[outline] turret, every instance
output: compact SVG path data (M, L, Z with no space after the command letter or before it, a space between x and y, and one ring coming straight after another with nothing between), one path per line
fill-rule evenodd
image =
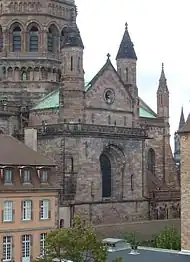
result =
M83 52L84 46L80 34L78 27L77 29L76 21L73 20L72 26L65 28L63 38L61 42L61 49L62 71L62 84L60 88L60 122L81 122L85 121L84 108L85 99L84 94L84 81L83 58Z
M126 23L125 27L125 31L116 57L117 67L117 69L118 73L123 81L128 87L132 95L135 99L138 95L138 91L136 85L136 67L137 57L135 52L133 43L131 40L128 29L128 24Z

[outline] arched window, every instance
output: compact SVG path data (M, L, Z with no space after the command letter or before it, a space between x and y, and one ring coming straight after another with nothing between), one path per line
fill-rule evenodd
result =
M26 81L27 79L27 72L26 71L22 71L21 74L21 81Z
M112 116L108 115L108 124L111 125L111 117Z
M131 174L130 180L132 181L130 181L131 185L131 191L134 191L134 174Z
M53 25L51 26L50 27L48 31L47 44L48 53L49 52L54 53L58 52L58 32L57 28Z
M108 157L104 154L103 153L100 157L100 165L102 177L102 198L111 197L111 179L111 163Z
M148 171L153 175L155 175L155 151L151 148L150 150L149 148L148 155Z
M3 35L2 28L0 25L0 52L4 51L3 50Z
M29 34L29 51L32 52L37 52L38 50L38 28L35 26L34 26L30 29Z
M17 26L13 29L12 38L12 51L15 52L20 52L21 50L21 28L18 26Z

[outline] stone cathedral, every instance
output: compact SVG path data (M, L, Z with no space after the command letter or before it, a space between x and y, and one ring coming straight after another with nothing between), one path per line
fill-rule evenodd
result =
M178 217L180 212L180 202L179 183L175 165L170 146L169 103L169 92L163 64L161 70L157 93L157 112L153 111L140 97L136 81L137 56L126 24L116 58L116 68L114 67L108 54L101 69L86 86L84 79L83 56L84 47L80 31L76 23L77 9L74 0L0 0L0 58L1 68L0 91L0 132L10 134L23 141L25 131L30 129L31 140L37 138L37 150L55 161L57 165L57 182L60 186L60 216L65 219L72 218L74 213L80 212L83 218L90 221L95 225L99 224L151 219L158 219ZM67 208L67 214L61 212L63 208Z

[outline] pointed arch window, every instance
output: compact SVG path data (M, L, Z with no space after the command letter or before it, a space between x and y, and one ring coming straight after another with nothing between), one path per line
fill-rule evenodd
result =
M73 71L73 56L71 56L71 71Z
M78 71L80 74L81 68L81 59L82 58L78 57L77 66Z
M109 114L108 119L108 124L111 125L111 116Z
M37 52L38 50L38 38L39 40L38 33L39 35L38 28L35 26L34 26L30 29L29 34L29 51L32 52Z
M15 52L20 52L21 50L21 28L18 26L17 26L13 29L12 38L12 51Z
M112 192L111 187L112 187L111 178L111 164L110 160L107 155L103 154L100 157L100 164L102 179L102 196L103 198L107 198L111 197Z
M148 155L148 171L153 175L155 175L155 151L151 148L150 150L149 148Z

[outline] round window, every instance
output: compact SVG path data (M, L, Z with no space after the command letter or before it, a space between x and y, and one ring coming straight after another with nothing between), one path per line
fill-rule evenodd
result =
M106 91L105 89L104 98L107 104L112 104L114 102L115 96L114 91L111 89L107 89Z

